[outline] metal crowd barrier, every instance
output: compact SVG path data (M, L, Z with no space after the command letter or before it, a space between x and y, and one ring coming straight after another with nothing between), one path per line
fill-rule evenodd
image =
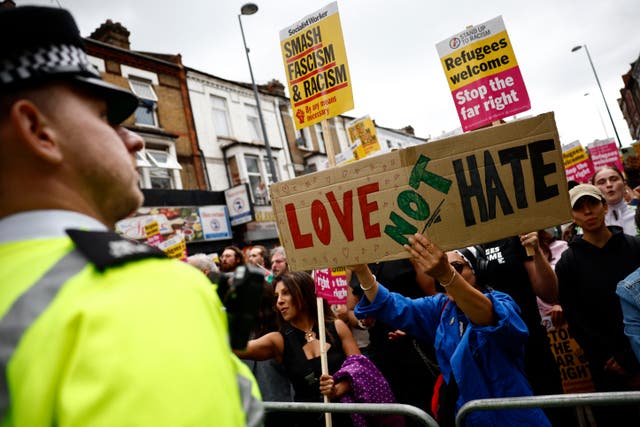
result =
M458 412L456 419L456 427L462 427L466 418L472 411L536 408L565 407L576 407L588 405L600 406L607 405L621 405L640 404L640 392L632 391L634 392L614 392L584 393L549 395L544 395L525 397L482 399L470 401L463 405Z
M426 426L431 427L438 427L436 421L424 411L414 406L405 404L360 403L324 403L280 402L266 401L262 403L266 412L317 412L376 414L392 414L409 416Z

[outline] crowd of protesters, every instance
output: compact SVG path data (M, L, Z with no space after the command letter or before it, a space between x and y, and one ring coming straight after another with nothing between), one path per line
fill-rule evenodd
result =
M589 184L568 183L573 222L443 254L436 244L418 234L410 239L409 259L348 267L347 274L349 283L347 304L332 306L326 317L331 375L354 355L371 360L390 388L394 401L415 405L431 414L441 426L454 425L455 415L463 403L480 398L562 394L561 376L542 319L547 317L555 328L566 324L587 358L596 392L640 390L640 239L638 233L637 191L627 187L623 173L609 166L596 171ZM312 277L306 272L290 272L284 248L255 245L242 250L233 246L224 249L219 268L225 272L244 262L257 265L265 271L265 307L270 313L268 327L259 328L245 351L236 352L250 364L270 362L275 368L260 383L270 395L276 377L287 397L267 400L320 401L323 394L337 400L352 389L343 376L326 377L320 374L315 313ZM579 425L576 413L572 408L477 413L468 420L476 425ZM614 426L640 423L640 412L636 406L604 406L591 408L590 417L599 426ZM301 424L321 423L321 419L306 418ZM232 267L226 259L235 259Z

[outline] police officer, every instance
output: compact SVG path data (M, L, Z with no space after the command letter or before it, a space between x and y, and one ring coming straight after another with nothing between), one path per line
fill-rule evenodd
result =
M164 258L152 248L126 241L109 231L117 221L138 208L142 202L134 154L144 146L140 137L118 125L136 109L138 102L133 94L105 82L88 61L77 26L66 10L40 7L20 7L0 11L0 126L0 364L0 425L7 426L235 426L260 424L262 416L255 383L230 352L226 319L220 302L204 274L186 264Z

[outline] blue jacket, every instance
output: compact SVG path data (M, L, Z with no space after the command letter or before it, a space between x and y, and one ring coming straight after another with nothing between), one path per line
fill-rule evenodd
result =
M531 388L525 376L523 362L524 344L528 335L527 327L519 316L519 308L508 294L496 291L485 294L492 301L497 321L495 326L479 326L472 324L454 302L446 303L449 297L444 293L412 300L390 291L380 284L377 296L371 304L363 297L354 310L358 318L374 317L395 328L400 329L412 336L435 345L436 355L444 379L448 382L453 374L460 392L457 402L457 411L465 403L474 399L526 396L532 396ZM499 411L474 411L466 419L466 426L551 426L541 409L523 409Z
M621 306L624 319L624 331L629 339L632 348L639 362L640 362L640 267L623 280L618 283L616 292L620 299Z

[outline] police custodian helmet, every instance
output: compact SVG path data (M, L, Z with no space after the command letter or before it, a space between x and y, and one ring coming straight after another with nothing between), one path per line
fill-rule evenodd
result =
M84 43L74 19L67 10L47 7L25 6L12 8L0 8L0 92L7 93L11 90L29 88L55 80L69 82L83 87L107 103L109 121L113 124L119 124L129 116L137 107L138 101L134 94L102 80L100 73L89 61L84 48Z

